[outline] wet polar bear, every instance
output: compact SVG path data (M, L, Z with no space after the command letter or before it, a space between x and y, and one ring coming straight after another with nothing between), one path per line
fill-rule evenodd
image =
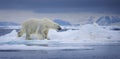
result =
M24 22L23 21L22 27L18 33L18 37L20 37L25 33L26 34L26 38L27 40L31 40L30 35L32 34L36 34L37 36L37 38L42 39L48 39L47 36L49 29L52 29L61 30L61 28L58 24L47 18L39 19L37 19L33 18L35 19L30 19Z

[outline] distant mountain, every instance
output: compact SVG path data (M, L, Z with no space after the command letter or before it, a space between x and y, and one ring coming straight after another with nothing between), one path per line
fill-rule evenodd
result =
M98 25L112 25L114 22L114 24L120 22L120 18L117 16L101 16L103 17L99 17L96 22Z
M118 23L113 23L110 25L116 26L114 25L120 26L120 22L116 22Z
M12 22L0 22L0 26L18 26L19 24Z
M63 26L67 26L72 25L67 21L62 20L58 19L56 19L53 21Z
M96 17L92 16L91 16L87 19L89 20L85 23L89 24L93 24L95 20L93 19Z

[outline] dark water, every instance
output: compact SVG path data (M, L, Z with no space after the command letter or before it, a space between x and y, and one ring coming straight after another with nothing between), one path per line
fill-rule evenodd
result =
M19 31L19 29L4 29L0 28L0 36L4 35L9 33L13 30Z
M95 48L91 50L87 49L89 50L31 50L33 51L25 50L24 51L18 50L2 50L4 51L0 50L0 59L120 59L120 46L91 46Z
M101 46L99 45L91 45L93 46L89 46L87 47L92 47L95 49L89 49L75 50L68 50L70 49L64 50L31 50L33 51L29 50L0 50L0 59L120 59L120 45L104 45L106 46L102 45ZM4 35L11 32L13 29L0 29L0 36L3 35ZM18 32L18 29L14 29L17 30Z

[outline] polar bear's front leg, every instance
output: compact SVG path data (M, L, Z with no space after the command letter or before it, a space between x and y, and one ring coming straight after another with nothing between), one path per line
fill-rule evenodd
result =
M30 35L30 31L31 33L30 29L25 29L26 34L26 38L27 40L31 40Z
M43 40L45 39L45 35L42 30L44 29L40 26L39 26L36 31L36 32L38 39Z
M45 39L50 40L47 36L48 36L48 30L46 30L45 32L44 30L45 38Z

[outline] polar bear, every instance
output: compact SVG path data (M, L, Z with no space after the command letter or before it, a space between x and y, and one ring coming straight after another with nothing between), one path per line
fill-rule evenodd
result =
M47 37L49 29L52 29L61 30L61 29L60 25L59 25L51 20L47 18L39 19L31 18L33 19L30 19L22 23L22 27L18 33L18 37L20 37L25 33L26 34L26 38L27 40L31 40L30 35L32 34L36 34L37 36L37 38L42 39L48 39L49 40Z

